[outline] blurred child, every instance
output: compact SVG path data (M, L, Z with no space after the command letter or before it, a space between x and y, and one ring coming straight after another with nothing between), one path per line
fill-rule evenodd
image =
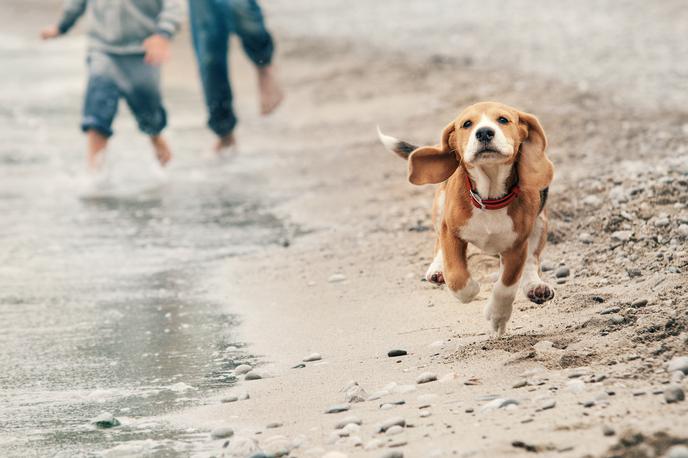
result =
M189 0L189 9L194 47L200 72L208 114L208 127L219 137L214 150L219 154L231 150L235 144L234 130L237 120L232 105L232 92L230 84L228 65L229 39L231 33L235 33L240 39L245 52L257 69L261 114L267 115L276 109L283 99L283 92L277 81L272 60L274 49L274 42L265 25L261 9L256 0Z
M112 132L112 123L117 112L120 97L124 98L136 119L140 130L149 136L157 158L161 165L165 165L172 157L167 143L161 134L166 125L166 112L163 106L160 89L160 65L169 58L171 37L178 31L183 15L181 0L65 0L62 17L58 24L45 28L41 33L42 39L52 39L65 34L87 10L89 15L88 36L88 82L83 109L82 129L88 136L88 167L93 172L99 172L102 168L104 152Z

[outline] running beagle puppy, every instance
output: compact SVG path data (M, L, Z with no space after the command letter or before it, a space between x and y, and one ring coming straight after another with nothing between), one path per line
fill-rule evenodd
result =
M443 130L440 145L418 147L384 134L378 130L380 139L387 149L408 160L409 181L414 185L438 184L432 210L433 223L436 231L435 256L426 274L427 280L437 284L445 284L462 303L473 301L481 287L471 276L467 266L467 244L471 243L489 254L500 254L499 278L485 307L485 316L498 336L503 334L512 312L512 305L520 282L524 293L533 303L544 303L554 297L553 289L540 278L540 256L547 240L547 221L545 209L548 188L553 178L553 166L546 154L547 141L543 128L536 117L500 103L484 102L469 106Z

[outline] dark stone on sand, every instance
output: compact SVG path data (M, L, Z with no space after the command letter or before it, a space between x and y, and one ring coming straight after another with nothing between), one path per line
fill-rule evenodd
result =
M605 315L619 312L621 309L621 308L617 306L612 306L614 307L609 307L599 312L600 315Z
M338 405L333 405L328 408L325 412L325 413L329 414L338 413L342 412L347 411L351 408L349 404L336 404Z
M391 350L387 353L388 357L396 357L405 356L408 354L406 350L396 349L392 350Z
M99 415L90 422L96 426L96 427L104 429L116 427L122 425L111 413L105 412Z
M570 269L566 266L562 266L562 267L557 268L555 272L554 271L554 276L557 278L564 278L569 277L570 273Z

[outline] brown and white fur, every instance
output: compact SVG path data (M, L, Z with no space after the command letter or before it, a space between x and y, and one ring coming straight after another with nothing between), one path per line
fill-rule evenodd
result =
M409 181L415 185L437 184L432 213L436 236L434 258L426 274L428 281L446 284L455 296L463 303L472 301L480 291L479 285L471 276L467 266L467 244L471 243L487 253L500 255L500 272L485 308L485 315L498 335L503 335L512 312L512 305L520 282L524 294L534 303L544 303L554 297L553 289L540 278L540 256L547 240L547 219L544 207L548 188L553 178L553 165L546 155L547 140L543 129L536 117L500 103L484 102L469 107L443 129L440 145L417 147L379 132L380 139L386 147L408 161ZM494 210L476 208L471 200L466 181L467 174L474 189L482 199L496 199L506 195L517 182L521 192L507 207Z

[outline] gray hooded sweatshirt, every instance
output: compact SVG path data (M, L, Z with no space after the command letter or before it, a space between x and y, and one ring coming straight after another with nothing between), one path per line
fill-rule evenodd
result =
M66 33L87 10L90 22L88 27L89 45L90 49L116 54L136 54L144 52L143 41L154 34L160 34L170 38L178 31L184 15L181 0L65 0L63 14L58 26L61 33Z

